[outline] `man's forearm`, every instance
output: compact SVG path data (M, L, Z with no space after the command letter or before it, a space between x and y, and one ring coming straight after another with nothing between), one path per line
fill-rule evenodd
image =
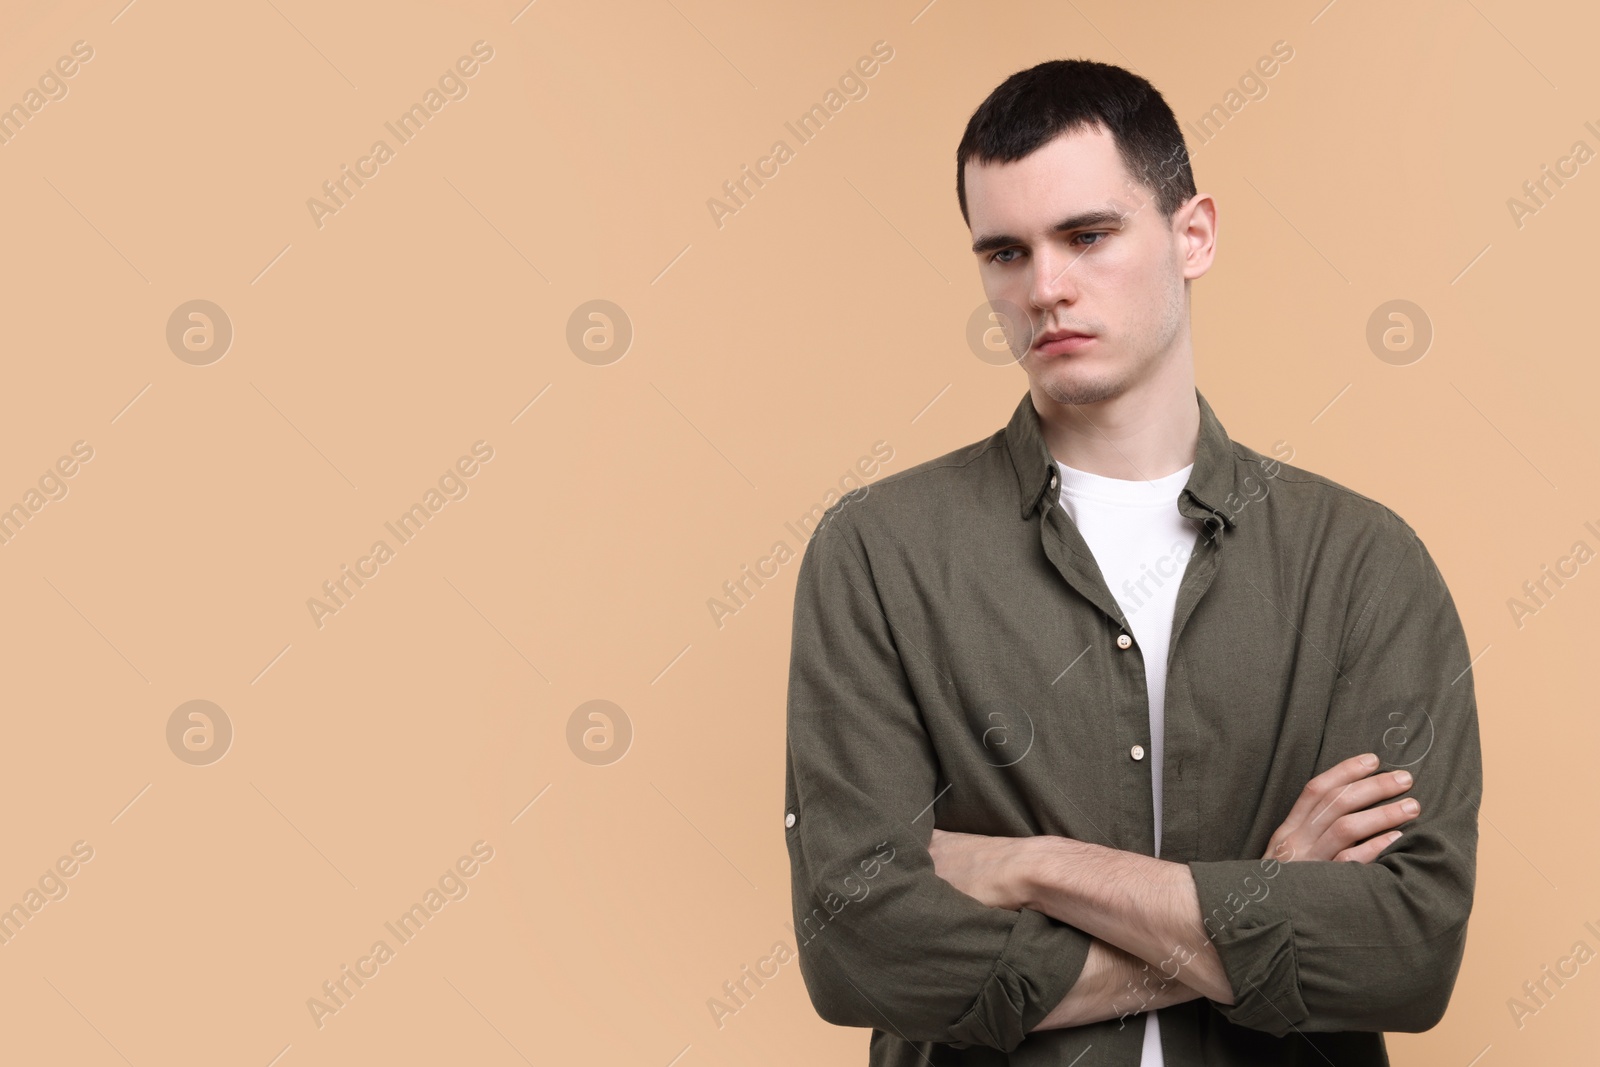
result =
M1234 994L1215 947L1202 926L1197 891L1187 865L1056 836L1041 836L1028 839L1026 859L1018 868L1024 905L1082 930L1156 967L1161 977L1178 977L1184 985L1221 1004L1233 1004Z
M1202 994L1176 980L1165 977L1146 961L1096 938L1091 944L1080 976L1063 1000L1035 1027L1033 1032L1084 1025L1170 1006L1197 998Z

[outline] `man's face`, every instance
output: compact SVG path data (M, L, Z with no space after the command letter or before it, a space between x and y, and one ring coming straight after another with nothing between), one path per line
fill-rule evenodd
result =
M1186 278L1202 275L1211 260L1211 241L1203 219L1201 235L1187 232L1195 198L1168 219L1159 214L1150 188L1132 181L1108 131L1098 127L1057 137L1023 159L1007 164L966 164L965 181L976 256L986 296L1005 321L1013 352L1027 345L1019 357L1033 389L1062 404L1090 404L1122 394L1148 377L1188 344ZM1063 342L1047 341L1049 331L1077 331L1091 336Z

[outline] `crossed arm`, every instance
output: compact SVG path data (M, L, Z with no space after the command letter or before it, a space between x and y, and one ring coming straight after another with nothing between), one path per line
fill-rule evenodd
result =
M1010 838L936 831L929 848L937 875L989 906L1017 910L1030 907L1095 937L1077 983L1034 1030L1074 1026L1168 1006L1203 996L1225 1005L1236 1001L1218 952L1202 926L1198 892L1188 865L1057 836ZM1308 783L1286 820L1273 835L1265 859L1281 862L1316 860L1370 862L1400 835L1392 828L1416 816L1415 800L1368 806L1409 789L1411 778L1406 772L1372 773L1379 761L1372 753L1342 761Z

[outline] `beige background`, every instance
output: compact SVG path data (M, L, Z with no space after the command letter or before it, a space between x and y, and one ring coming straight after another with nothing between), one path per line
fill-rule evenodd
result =
M782 817L784 700L795 561L718 628L707 602L764 557L881 440L896 471L989 434L1006 422L1026 379L968 349L965 326L982 299L954 195L953 153L970 112L1005 75L1048 58L1085 56L1128 65L1156 82L1186 127L1199 185L1220 202L1220 255L1193 293L1198 382L1232 435L1384 501L1417 527L1451 584L1476 660L1486 771L1477 909L1453 1007L1436 1031L1390 1039L1396 1064L1579 1063L1591 1058L1600 973L1590 964L1519 1026L1507 1002L1582 942L1600 951L1600 875L1588 828L1599 789L1592 677L1600 570L1589 564L1519 628L1508 603L1581 540L1600 549L1592 326L1600 178L1589 163L1519 228L1507 202L1581 141L1600 149L1595 18L1579 3L1249 4L734 4L705 0L374 3L11 0L0 14L0 106L19 102L78 40L94 53L0 150L5 387L0 394L0 507L20 503L80 440L94 453L0 550L6 700L0 907L64 886L0 947L0 1059L83 1064L588 1063L655 1065L864 1063L868 1035L818 1021L792 961L719 1028L707 1001L791 936ZM1367 319L1394 298L1417 303L1435 332L1424 358L1394 366L1368 348ZM595 366L568 347L568 317L596 298L617 304L635 332L624 358ZM234 730L224 758L193 766L168 745L168 719L188 700L214 701ZM174 310L203 298L227 314L232 345L208 366L179 360L165 338ZM624 759L592 766L569 745L569 719L596 698L615 702L633 731ZM880 40L894 54L810 144L785 130ZM408 944L384 929L481 840L494 854ZM494 53L406 145L384 130L480 40ZM480 440L494 453L407 545L385 530ZM1192 128L1281 39L1295 53L1209 142ZM720 229L706 203L782 138L795 155ZM382 537L396 553L320 628L306 603ZM306 1002L382 937L395 954L319 1028ZM383 137L395 154L319 228L306 202ZM46 873L81 840L94 856L58 882Z

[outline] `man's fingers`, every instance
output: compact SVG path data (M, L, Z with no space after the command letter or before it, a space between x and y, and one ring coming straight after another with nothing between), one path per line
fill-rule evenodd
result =
M1403 807L1405 801L1373 808L1378 802L1406 791L1413 783L1411 774L1404 770L1377 772L1380 762L1374 753L1366 753L1344 760L1308 781L1287 818L1273 834L1266 857L1306 859L1328 859L1365 846L1369 840L1416 816L1417 812ZM1379 844L1373 856L1384 846Z
M1350 813L1336 820L1323 835L1332 841L1332 848L1336 851L1381 834L1414 818L1421 808L1413 797L1376 808Z
M1410 788L1413 779L1408 771L1401 770L1372 775L1339 788L1321 805L1315 809L1310 821L1313 826L1324 825L1352 812L1357 812L1383 799L1394 796Z
M1371 774L1379 764L1375 754L1367 753L1344 760L1311 779L1302 790L1284 824L1292 828L1309 819L1326 798L1348 785Z
M1374 861L1384 850L1401 837L1401 831L1393 831L1373 838L1339 852L1333 858L1338 861L1349 861L1367 863Z
M1357 848L1370 839L1384 836L1387 831L1416 817L1421 807L1414 798L1407 798L1378 808L1350 813L1337 819L1320 832L1303 827L1299 835L1301 840L1309 839L1309 845L1304 847L1303 859L1338 859L1348 849Z

